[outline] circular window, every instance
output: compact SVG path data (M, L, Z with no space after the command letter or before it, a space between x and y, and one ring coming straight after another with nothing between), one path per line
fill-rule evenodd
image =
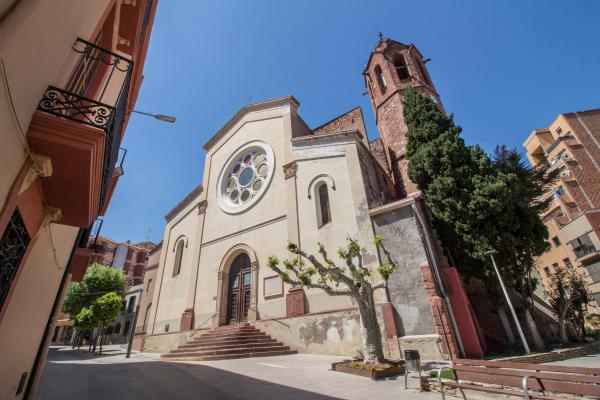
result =
M217 196L219 205L225 212L234 214L244 211L257 201L265 192L272 177L274 168L274 156L271 147L261 141L254 141L241 146L227 162L220 175L217 188Z

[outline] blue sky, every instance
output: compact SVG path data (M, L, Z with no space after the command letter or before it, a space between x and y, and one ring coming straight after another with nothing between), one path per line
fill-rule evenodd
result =
M120 241L162 240L165 222L164 215L202 180L204 162L203 144L244 104L292 94L301 102L300 114L312 128L356 106L362 106L370 138L377 138L377 132L361 73L380 30L387 37L416 45L426 58L432 58L428 68L446 109L463 128L463 135L468 144L478 143L490 152L497 143L518 147L534 128L547 126L559 113L600 107L600 1L521 1L511 0L435 1L321 0L285 1L239 0L207 1L161 0L159 4L145 67L144 78L136 109L177 116L177 123L169 124L135 114L131 119L123 145L128 149L124 175L120 180L106 216L102 234Z

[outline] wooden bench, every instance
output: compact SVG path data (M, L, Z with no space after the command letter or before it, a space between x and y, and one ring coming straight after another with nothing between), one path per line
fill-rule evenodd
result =
M600 397L600 368L589 368L496 361L454 359L451 367L440 368L438 372L438 381L443 400L445 400L445 387L459 389L466 400L463 389L513 396L521 396L525 399L541 399L545 400L556 399L564 399L564 397L557 397L545 394L548 392L578 396ZM442 381L441 375L444 369L453 370L456 381Z

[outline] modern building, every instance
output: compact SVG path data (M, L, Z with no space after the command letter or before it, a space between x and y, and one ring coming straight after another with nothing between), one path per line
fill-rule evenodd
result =
M0 234L0 398L31 398L43 367L66 287L70 279L81 279L92 252L86 247L89 228L98 216L105 213L122 171L120 145L142 81L144 63L157 1L146 0L44 1L42 0L0 2L0 5Z
M207 142L203 183L199 185L168 213L153 299L143 344L146 351L167 351L185 342L201 330L245 321L300 352L353 355L363 351L358 311L349 296L331 296L319 289L303 289L286 284L265 264L268 256L288 257L287 244L292 241L309 253L317 254L317 242L322 242L329 253L334 254L349 234L360 243L365 266L376 267L384 257L373 244L374 235L382 236L391 255L401 266L389 280L389 299L383 289L376 293L378 314L388 356L399 357L402 350L417 349L425 359L439 359L453 355L482 357L484 348L466 296L455 268L448 265L434 238L425 214L419 192L406 176L405 144L407 131L402 112L404 89L413 87L441 104L421 54L415 46L382 39L369 57L364 75L380 132L380 139L369 143L361 109L355 108L316 128L310 129L298 113L299 101L289 96L244 106Z
M120 314L106 329L103 341L104 344L123 344L128 342L134 325L136 309L142 299L143 286L140 284L128 288L123 294L122 308Z
M99 236L96 238L90 238L89 247L94 250L94 254L91 259L91 263L98 263L113 268L122 270L126 276L126 288L128 289L133 286L140 285L143 281L145 269L149 254L157 245L150 241L133 244L129 240L125 242L118 242L103 236Z
M548 229L550 245L547 251L538 258L536 265L546 287L550 277L559 269L575 269L585 275L593 298L590 311L599 312L600 300L600 109L590 110L561 114L546 128L534 130L523 144L530 162L534 166L543 165L560 171L559 179L546 196L552 196L553 200L549 209L541 216Z

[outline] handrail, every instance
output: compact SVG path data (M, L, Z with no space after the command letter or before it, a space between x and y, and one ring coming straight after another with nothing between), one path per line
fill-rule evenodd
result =
M448 369L453 371L453 368L445 366L446 367L443 367L439 368L438 373L438 383L439 385L442 398L442 400L445 400L445 390L442 381L442 374L443 370ZM456 374L454 374L455 376L455 381L457 381L456 376Z
M209 317L202 322L196 329L194 329L190 337L193 337L197 332L201 330L203 325L210 320L211 320L215 317L216 313L217 312L212 312Z
M262 312L262 314L280 324L287 327L289 329L291 329L290 325L287 324L281 321L277 318ZM248 308L255 311L259 314L259 310L258 309L254 307L253 307Z
M524 400L530 400L530 397L528 392L527 383L529 378L534 378L538 380L541 389L542 395L545 395L545 391L544 391L542 382L539 377L533 376L525 376L522 378L522 382L523 396Z

